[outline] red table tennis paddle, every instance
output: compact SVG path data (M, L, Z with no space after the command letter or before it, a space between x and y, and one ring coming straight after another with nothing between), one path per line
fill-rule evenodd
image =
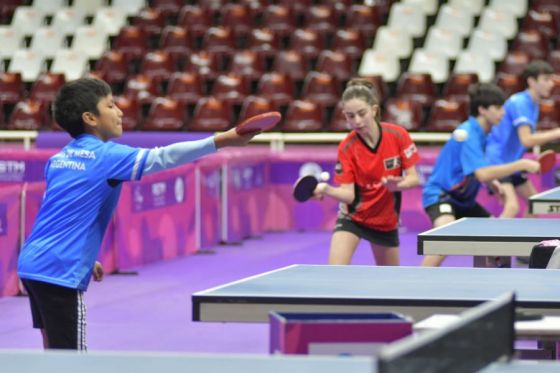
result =
M538 162L540 163L540 173L546 173L552 170L556 163L556 155L554 151L549 149L541 153L538 158Z
M281 114L278 112L267 112L249 118L245 120L241 123L236 126L236 131L238 135L243 135L255 132L261 132L266 131L271 129L279 122L281 118Z
M315 176L311 175L307 175L299 178L294 185L293 190L293 195L295 199L299 202L305 202L313 196L314 191L317 186L319 182Z

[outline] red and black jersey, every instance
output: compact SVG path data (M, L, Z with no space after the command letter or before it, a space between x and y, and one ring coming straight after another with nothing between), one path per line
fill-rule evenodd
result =
M348 216L359 224L381 231L389 231L397 228L398 220L398 214L395 207L395 199L392 192L379 182L382 178L390 175L401 176L404 170L416 164L419 159L417 149L405 128L389 123L381 123L381 136L375 148L369 147L354 130L338 145L338 159L334 180L341 184L354 184L356 194L354 202L349 205L341 204L341 213Z

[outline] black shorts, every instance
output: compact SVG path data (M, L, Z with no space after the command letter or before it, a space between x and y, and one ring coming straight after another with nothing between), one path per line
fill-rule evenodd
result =
M517 187L524 184L528 181L528 177L527 172L522 171L524 172L519 172L503 178L499 180L500 182L505 183L509 183L513 185L515 187Z
M483 207L477 203L469 208L461 208L452 204L448 202L438 202L425 208L425 210L428 215L433 223L437 218L443 215L451 215L458 219L465 217L491 217L492 215Z
M379 231L359 224L350 219L339 217L336 222L334 230L335 232L340 231L344 231L352 233L359 237L368 241L371 243L387 247L395 247L399 246L399 238L398 229L387 231Z
M86 322L86 309L83 300L83 292L78 290L38 281L23 279L21 280L29 296L33 323L34 328L44 329L46 333L48 342L48 348L63 349L86 350L85 332Z

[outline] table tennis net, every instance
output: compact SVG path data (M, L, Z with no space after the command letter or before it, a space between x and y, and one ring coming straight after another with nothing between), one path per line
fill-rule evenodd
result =
M446 372L465 373L478 371L494 361L511 358L514 350L514 335L515 293L509 293L463 312L458 320L442 329L427 331L415 336L411 336L387 346L381 350L377 360L379 373L403 373L412 372L416 373L427 372L433 373Z

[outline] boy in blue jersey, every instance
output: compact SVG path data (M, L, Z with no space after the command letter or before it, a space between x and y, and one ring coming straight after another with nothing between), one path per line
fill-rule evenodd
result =
M105 231L116 206L123 181L138 180L145 175L184 164L226 146L243 146L257 133L239 136L234 129L199 141L181 142L160 148L150 149L135 148L108 141L122 134L122 112L114 103L110 87L100 79L84 78L65 84L58 93L53 106L56 122L72 136L73 140L49 160L45 168L45 174L47 186L44 198L31 233L21 251L18 262L18 274L29 295L34 326L42 331L44 348L85 350L85 306L82 298L92 276L95 281L102 281L103 269L96 260Z
M523 76L528 88L511 96L504 104L505 114L500 123L493 128L488 138L487 148L486 152L488 161L492 164L503 164L521 159L528 148L545 144L560 139L560 128L544 131L537 131L537 125L539 113L539 101L549 96L554 85L552 78L553 68L545 61L536 60L528 64L524 70ZM516 192L526 199L535 194L537 190L524 172L519 172L500 180L502 187L504 208L500 217L516 217L520 209Z
M505 98L501 89L493 84L476 84L469 87L470 109L470 115L467 121L458 126L454 133L463 133L459 136L452 136L441 150L435 164L434 169L423 190L423 205L435 228L441 226L463 217L490 217L491 215L486 209L476 202L476 197L482 183L492 181L520 171L537 172L540 167L538 162L530 160L520 160L500 165L491 165L485 158L486 139L491 127L499 122L504 114L503 105ZM423 266L439 266L446 257L441 255L426 255L422 263Z

